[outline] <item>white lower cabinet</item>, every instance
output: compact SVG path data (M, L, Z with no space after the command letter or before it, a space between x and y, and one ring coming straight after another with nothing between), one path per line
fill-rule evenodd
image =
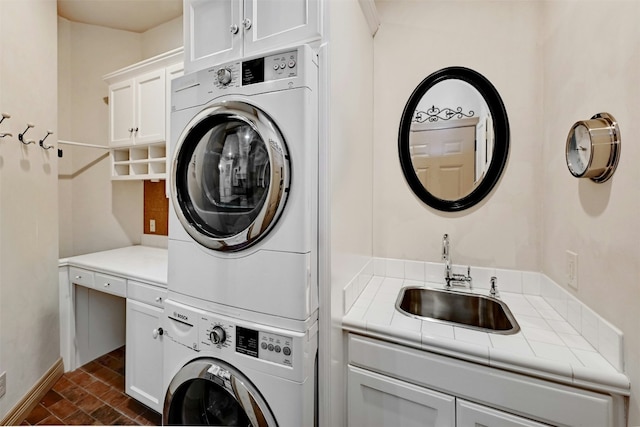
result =
M125 383L126 393L155 411L162 413L163 380L162 371L163 360L161 319L163 310L159 307L127 298L126 304L126 364Z
M347 393L347 418L349 427L389 426L506 427L579 426L625 426L624 400L621 396L570 386L437 354L356 334L348 333Z
M348 365L348 425L352 427L359 426L374 427L383 426L422 427L449 427L455 425L455 401L454 397L355 367Z
M491 427L543 427L549 425L540 423L491 408L466 401L461 399L457 399L456 406L457 426L462 427L480 427L484 426Z
M540 427L549 426L528 419L460 399L456 397L349 365L348 370L348 427L381 427L385 426L420 427Z

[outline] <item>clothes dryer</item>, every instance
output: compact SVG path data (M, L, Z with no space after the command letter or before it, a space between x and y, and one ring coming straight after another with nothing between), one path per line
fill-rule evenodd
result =
M170 152L172 157L169 232L169 265L168 286L173 298L193 298L226 306L297 320L306 320L316 312L318 303L317 274L318 141L317 56L307 45L224 64L175 79L172 83Z
M212 313L169 300L165 302L164 333L165 394L163 416L163 425L201 425L271 427L288 427L315 426L317 420L315 385L316 380L317 322L299 331L284 329Z

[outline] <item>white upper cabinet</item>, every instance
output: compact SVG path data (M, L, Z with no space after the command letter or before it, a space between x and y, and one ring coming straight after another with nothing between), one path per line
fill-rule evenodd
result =
M320 0L184 0L184 14L185 72L188 73L242 57L301 43L309 42L320 38Z
M179 48L146 60L109 74L103 77L109 86L109 144L111 148L112 170L112 180L140 179L165 179L167 170L166 139L168 135L169 115L170 81L182 72L183 49Z
M110 144L113 147L165 141L165 95L166 91L164 67L137 77L114 84L109 87L110 111Z

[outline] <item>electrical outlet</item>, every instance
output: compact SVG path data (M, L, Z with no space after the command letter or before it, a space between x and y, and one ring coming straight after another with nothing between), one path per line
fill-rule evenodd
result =
M155 233L156 231L156 223L154 219L151 219L150 222L150 231L151 233Z
M566 250L566 279L567 285L577 290L578 288L578 255L572 251Z
M0 398L2 398L6 393L6 372L2 372L0 375Z

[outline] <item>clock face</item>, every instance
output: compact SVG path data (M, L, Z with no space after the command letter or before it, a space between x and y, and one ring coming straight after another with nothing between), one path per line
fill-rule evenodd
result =
M587 170L591 161L591 155L592 145L589 130L583 124L579 124L573 128L573 131L569 139L566 153L568 166L572 174L576 176L582 176Z

